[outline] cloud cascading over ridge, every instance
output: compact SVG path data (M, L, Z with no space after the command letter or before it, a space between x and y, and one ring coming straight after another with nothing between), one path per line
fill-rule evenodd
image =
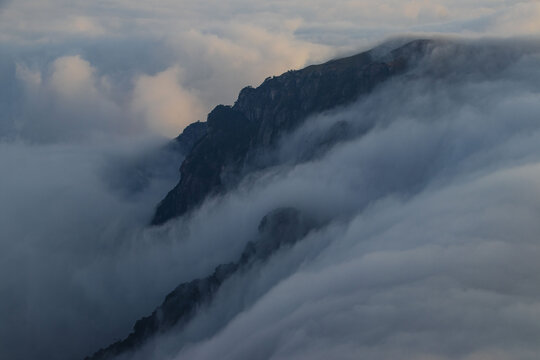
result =
M540 229L536 220L540 189L538 179L540 153L537 148L540 129L536 119L539 113L538 45L501 43L457 45L442 43L413 75L394 80L357 104L307 121L304 127L282 141L284 146L305 150L306 138L324 132L336 121L346 121L354 129L373 122L372 130L334 147L324 155L302 164L276 167L222 199L200 210L208 221L223 209L270 209L284 204L334 219L326 229L309 236L292 249L281 253L259 269L229 281L212 305L203 309L182 332L163 337L131 358L213 359L217 357L236 359L267 358L282 359L367 357L380 360L403 355L408 359L534 359L538 351L540 292L537 285L539 245L536 237ZM226 324L218 324L224 313L236 308L238 312ZM486 66L499 70L485 72Z
M539 159L540 67L537 40L540 9L537 2L449 1L293 1L282 3L239 0L214 3L195 1L142 1L86 2L17 0L0 2L0 189L0 294L0 314L6 315L0 323L0 358L79 359L127 334L136 319L150 312L178 283L208 275L217 264L234 261L254 235L261 217L278 206L294 206L330 220L329 225L252 271L229 280L211 307L203 309L182 333L173 332L135 354L135 358L273 358L277 359L358 358L386 359L406 356L410 359L536 359L540 334L537 224ZM283 139L274 155L276 166L245 181L234 193L210 200L191 216L155 230L144 227L156 203L177 180L178 155L159 153L151 170L140 164L169 138L174 137L187 123L200 119L217 103L232 103L242 86L259 84L265 77L358 50L400 33L459 35L472 38L487 36L533 36L530 40L443 42L415 72L395 80L356 104L310 118L303 127ZM315 146L336 121L348 123L351 137L322 153Z

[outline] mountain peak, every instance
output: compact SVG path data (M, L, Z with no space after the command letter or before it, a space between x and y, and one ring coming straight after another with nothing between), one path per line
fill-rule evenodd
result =
M433 40L420 39L408 42L387 52L382 57L374 51L369 51L317 65L312 65L300 70L289 71L279 76L269 77L258 88L246 87L242 90L233 106L217 105L208 116L207 125L208 131L187 155L181 167L181 178L179 182L158 205L151 224L160 225L197 207L210 195L220 193L225 189L235 185L247 167L247 163L263 150L274 145L281 135L294 129L311 115L353 102L360 96L370 93L374 88L394 76L401 74L427 52Z

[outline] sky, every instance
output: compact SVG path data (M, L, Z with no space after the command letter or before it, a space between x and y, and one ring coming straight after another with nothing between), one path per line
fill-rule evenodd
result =
M72 123L75 116L84 124L91 122L84 117L100 118L101 123L89 130L92 135L114 132L140 131L147 127L163 136L172 137L188 124L198 119L204 120L206 115L216 104L234 102L238 90L247 85L258 85L264 78L343 54L362 50L390 37L406 34L423 34L442 33L469 37L490 36L530 36L539 33L540 4L536 1L433 1L429 0L401 1L256 1L238 0L218 2L202 1L101 1L19 0L0 3L0 46L3 55L0 64L0 77L5 85L2 107L4 129L15 136L23 135L41 141L46 137L36 118L44 112L54 113L55 122L75 133L83 131L85 125ZM88 104L76 103L83 97Z
M540 3L535 1L247 1L122 1L0 0L0 294L0 359L78 359L128 334L135 320L150 313L178 283L207 275L220 263L235 261L265 213L281 205L293 206L329 220L329 225L252 271L227 281L213 306L203 310L184 332L162 337L134 357L162 359L237 359L396 358L406 353L409 360L537 359L540 330L539 254L538 231L540 144L540 73ZM443 45L421 64L415 78L399 78L354 105L312 118L300 129L282 139L274 155L279 163L224 197L209 200L189 218L177 220L160 228L146 228L156 204L178 180L181 157L162 147L192 121L202 120L217 103L232 104L243 86L260 84L266 77L370 48L389 38L443 36L468 40L467 46ZM317 153L315 145L334 123L343 121L350 124L354 136L315 159L303 161L298 154Z

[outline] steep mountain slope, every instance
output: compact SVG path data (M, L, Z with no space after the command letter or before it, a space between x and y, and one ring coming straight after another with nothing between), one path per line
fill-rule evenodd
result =
M217 266L212 274L206 277L181 284L168 294L162 304L148 316L137 321L133 328L133 332L126 338L100 350L87 359L91 360L108 359L137 349L153 338L157 334L163 333L173 328L179 330L187 324L198 310L210 304L223 283L236 274L246 273L259 264L264 262L282 248L289 247L306 236L311 231L319 227L318 222L294 208L280 208L272 211L262 218L258 227L258 237L247 243L238 261Z
M184 214L200 204L208 196L219 193L235 185L246 172L258 167L256 163L258 154L273 146L281 134L294 129L310 115L334 108L351 102L392 77L403 73L419 58L429 50L433 40L414 40L380 56L380 48L349 57L332 61L319 65L313 65L301 70L288 72L280 76L268 78L257 88L246 87L240 93L234 106L217 106L208 116L206 133L187 156L181 167L181 178L179 182L158 205L151 224L156 225L162 224L173 218Z
M415 40L388 52L379 49L295 71L290 71L280 76L266 79L258 88L247 87L242 90L234 106L219 105L208 115L207 122L197 122L190 125L172 143L181 152L187 154L180 168L181 178L177 186L162 200L151 223L157 225L191 211L209 196L221 193L235 186L249 171L258 170L268 165L259 157L273 148L281 136L297 128L308 116L352 102L392 77L403 73L428 51L434 42L430 40ZM180 284L152 314L137 321L130 336L95 353L89 360L106 359L135 350L145 344L156 335L185 326L201 307L208 306L223 283L233 275L248 272L255 265L265 261L283 246L290 246L303 238L311 230L317 228L318 221L293 208L281 208L268 213L260 222L258 238L248 243L237 261L217 266L214 272L207 277ZM348 129L346 125L338 123L325 136L324 142L330 143L346 138Z
M184 132L194 146L181 166L182 181L161 205L170 205L170 217L192 212L189 217L161 228L145 228L152 235L165 233L184 245L181 249L190 256L178 262L181 272L205 260L208 266L192 275L176 274L166 290L175 287L155 309L136 322L130 335L95 353L90 359L129 359L172 358L197 359L308 358L322 351L320 339L338 344L322 358L341 358L340 354L378 354L375 359L394 358L403 352L402 334L413 334L414 355L447 358L489 349L504 337L519 347L531 328L519 309L512 317L519 331L505 330L508 299L518 305L533 287L522 275L531 273L537 257L521 241L537 247L538 226L533 216L537 208L538 168L538 84L536 71L540 46L514 48L505 42L483 43L446 42L418 40L388 51L381 49L267 79L258 89L245 88L234 106L216 106L205 123L197 123ZM196 209L205 199L216 194L226 194ZM514 216L509 216L508 204L520 204ZM488 299L483 296L487 290L498 294ZM521 268L510 277L507 271L514 267ZM217 260L211 255L227 252ZM528 258L522 265L514 258ZM197 136L188 136L195 126ZM520 256L506 256L514 250ZM190 250L194 243L200 251Z

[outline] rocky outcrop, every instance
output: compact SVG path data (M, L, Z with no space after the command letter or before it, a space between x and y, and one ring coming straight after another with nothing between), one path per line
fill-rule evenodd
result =
M376 50L286 73L279 76L266 79L257 89L249 87L242 90L233 106L218 105L209 115L206 122L197 122L188 126L176 140L176 146L187 154L180 168L181 177L179 182L158 205L152 224L158 225L188 212L203 202L207 197L221 193L236 185L245 174L259 166L254 161L260 153L272 148L283 134L296 128L310 115L352 102L392 77L403 73L430 49L432 42L428 40L416 40L398 47L391 51ZM265 262L281 248L293 245L310 231L318 227L317 223L294 208L281 208L268 213L259 223L257 238L247 243L237 261L217 266L211 275L178 285L151 314L138 320L127 337L96 353L87 360L109 359L139 348L157 335L174 328L181 331L193 318L201 307L210 305L223 284L234 275L249 271L255 264ZM349 131L346 123L336 123L317 144L316 148L321 151L346 137ZM305 154L306 160L318 154Z
M258 130L256 136L252 139L251 148L259 148L274 144L281 134L296 127L310 115L352 102L362 95L371 92L373 88L393 76L403 73L418 55L424 53L430 44L430 40L416 40L394 50L382 57L375 56L372 51L345 58L334 60L318 65L313 65L297 71L290 71L280 76L268 78L257 88L246 87L240 93L233 108L243 113L252 121L258 124Z
M172 328L180 329L187 324L201 306L209 305L223 283L234 274L248 271L256 262L264 262L280 249L285 246L290 246L306 236L310 231L318 227L318 223L294 208L279 208L269 213L262 218L258 227L258 239L247 243L238 261L217 266L212 274L204 278L181 284L168 294L163 302L152 314L137 321L133 328L133 332L126 338L98 351L86 360L108 359L138 348L158 333L163 333Z
M248 149L250 140L254 134L255 126L241 113L228 106L219 105L208 116L206 133L194 146L192 150L186 157L180 168L181 177L179 182L167 195L158 206L152 221L153 226L160 224L191 209L194 205L202 202L208 195L220 192L224 187L223 175L227 169L231 172L240 165L242 160Z
M206 135L207 131L207 123L205 122L197 121L187 126L180 135L177 136L171 144L175 149L183 154L188 154L192 149L195 145L198 142Z
M277 77L267 78L258 88L246 87L241 91L233 107L219 105L208 116L206 133L187 155L181 167L181 178L179 182L158 205L151 224L158 225L191 210L212 194L217 194L236 184L247 171L255 166L253 161L258 155L274 145L279 137L285 132L291 131L299 125L310 115L352 102L395 75L401 74L406 70L429 50L432 40L414 40L380 56L378 51L372 51L318 65L313 65L297 71L290 71Z

